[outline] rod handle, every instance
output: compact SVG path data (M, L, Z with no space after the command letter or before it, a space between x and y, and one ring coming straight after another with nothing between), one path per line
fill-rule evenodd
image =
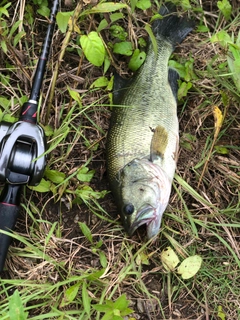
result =
M9 231L15 230L14 229L19 213L19 211L20 207L16 205L5 203L1 202L3 203L0 203L0 230ZM0 272L2 272L4 267L5 262L9 246L10 246L12 239L12 237L5 235L7 234L0 233Z

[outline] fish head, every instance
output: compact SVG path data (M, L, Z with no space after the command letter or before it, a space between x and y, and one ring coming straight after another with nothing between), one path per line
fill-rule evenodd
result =
M153 238L158 233L161 223L163 213L167 206L171 190L171 182L170 180L162 168L158 165L146 159L135 159L130 162L120 171L119 178L120 185L119 204L121 211L121 217L126 231L131 236L139 226L146 224L147 228L147 235L148 239Z

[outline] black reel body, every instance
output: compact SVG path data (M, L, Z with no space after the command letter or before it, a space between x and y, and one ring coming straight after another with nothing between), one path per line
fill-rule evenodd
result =
M19 121L13 124L5 122L0 122L0 181L5 181L11 184L27 184L35 187L41 180L43 176L46 164L46 157L44 154L46 150L46 141L44 132L41 126L23 121Z

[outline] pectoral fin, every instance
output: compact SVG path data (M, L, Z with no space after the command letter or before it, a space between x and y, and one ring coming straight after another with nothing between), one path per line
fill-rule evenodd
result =
M161 126L157 126L153 131L154 132L151 143L150 152L150 161L154 162L153 161L159 158L164 158L165 151L168 143L168 133L165 128Z

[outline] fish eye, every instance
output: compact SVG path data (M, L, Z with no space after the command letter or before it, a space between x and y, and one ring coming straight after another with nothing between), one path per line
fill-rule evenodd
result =
M123 209L123 210L126 215L130 215L134 212L134 208L133 204L129 203L130 204L126 204Z

